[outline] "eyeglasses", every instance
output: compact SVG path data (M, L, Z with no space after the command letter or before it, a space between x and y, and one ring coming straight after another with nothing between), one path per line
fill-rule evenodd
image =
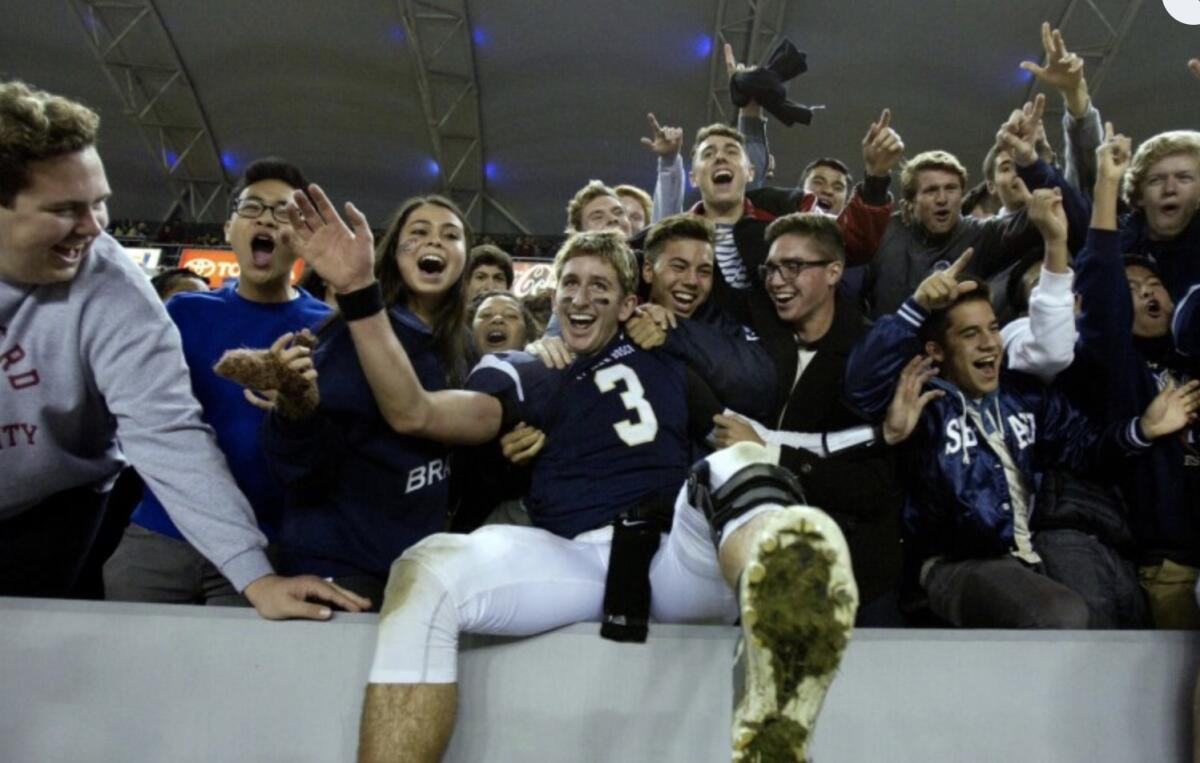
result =
M274 206L268 207L264 202L256 198L251 197L243 199L235 204L234 210L239 216L249 219L259 219L268 208L270 209L273 219L280 223L288 223L289 219L287 215L287 202L282 202Z
M765 284L773 275L780 274L785 281L792 281L799 277L802 272L808 268L823 267L836 261L827 259L814 261L796 260L783 260L778 263L766 263L758 267L758 275Z

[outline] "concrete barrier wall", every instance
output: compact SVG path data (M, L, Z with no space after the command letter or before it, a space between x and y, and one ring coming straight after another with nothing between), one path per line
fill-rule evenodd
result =
M160 762L324 763L353 760L362 692L374 643L374 615L339 615L333 623L268 623L249 610L7 599L0 599L0 759L3 763ZM857 632L826 704L812 754L819 763L886 761L890 763L1020 763L1179 762L1190 761L1190 706L1200 647L1196 634L1136 632L1025 633L1001 631L865 630ZM722 627L655 626L646 645L617 644L599 639L596 625L583 624L527 640L467 638L461 658L460 720L446 760L465 763L726 761L731 696L729 673L736 630Z

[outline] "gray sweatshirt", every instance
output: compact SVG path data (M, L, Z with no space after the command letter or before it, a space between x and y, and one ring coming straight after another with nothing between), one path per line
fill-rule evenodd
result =
M200 407L193 394L177 330L144 276L116 241L105 234L94 242L73 281L40 286L0 282L0 520L20 514L57 492L86 485L105 492L129 459L189 542L220 569L238 590L272 570L263 551L266 540L257 527L251 507L234 482L210 427L202 420Z

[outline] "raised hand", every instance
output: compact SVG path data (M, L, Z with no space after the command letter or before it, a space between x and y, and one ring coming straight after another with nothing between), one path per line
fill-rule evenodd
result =
M503 456L512 463L519 466L529 462L539 453L544 446L546 439L545 433L520 421L514 429L499 438Z
M661 157L672 158L679 153L683 140L683 130L678 127L662 127L652 112L647 114L651 129L651 137L641 137L641 143L649 148Z
M862 142L863 161L868 175L879 177L887 176L903 155L904 145L898 133L890 127L891 116L890 109L884 108L878 121L872 122Z
M1130 137L1120 134L1115 134L1112 122L1105 122L1105 140L1096 150L1097 162L1097 182L1103 182L1114 185L1119 184L1131 159L1132 153L1132 145Z
M919 354L909 361L902 371L882 427L884 441L891 446L903 441L911 435L925 407L930 401L944 395L944 391L935 389L922 393L925 384L938 373L931 358Z
M942 270L933 272L922 281L914 294L914 300L926 311L938 310L951 305L961 294L973 291L978 285L976 281L970 280L959 282L958 278L973 255L973 248L967 248L954 263Z
M1059 29L1051 29L1049 22L1043 22L1041 29L1042 43L1045 55L1044 63L1040 66L1033 62L1021 62L1021 68L1030 72L1041 82L1060 91L1066 100L1071 113L1076 116L1081 116L1088 106L1088 91L1084 73L1084 62L1080 55L1068 52Z
M366 218L350 201L345 204L345 213L350 222L348 227L321 188L313 183L306 193L298 188L293 195L293 202L287 206L292 229L283 228L282 235L285 243L321 276L328 286L338 293L348 293L368 286L374 282L374 239Z
M1068 235L1068 225L1066 215L1062 205L1062 197L1061 190L1057 187L1038 189L1032 192L1027 202L1028 216L1039 231L1047 244L1058 243L1066 243Z
M1194 380L1178 387L1172 379L1167 384L1151 402L1139 420L1140 427L1144 436L1151 440L1178 432L1195 420L1200 409L1200 380Z
M1029 166L1038 160L1036 146L1038 133L1040 129L1045 108L1045 95L1038 93L1033 101L1025 103L1021 109L1014 110L1008 119L1000 128L996 136L997 145L1010 153L1017 166Z
M723 46L724 59L728 78L731 80L734 75L740 73L758 68L755 66L750 66L737 61L731 44L727 43ZM751 116L757 116L761 115L761 106L757 101L751 100L745 106L741 107L741 111L744 115Z
M739 442L751 442L763 445L763 441L751 425L739 416L718 414L713 417L714 428L713 438L719 448L729 447Z

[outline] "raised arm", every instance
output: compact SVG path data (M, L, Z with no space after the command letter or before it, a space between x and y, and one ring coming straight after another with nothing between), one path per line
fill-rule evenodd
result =
M1097 174L1091 223L1086 243L1076 258L1076 287L1081 299L1081 310L1078 320L1080 335L1080 351L1096 368L1104 369L1106 385L1113 389L1119 389L1142 370L1132 339L1133 309L1123 265L1117 222L1117 198L1122 176L1131 156L1130 138L1114 134L1110 123L1106 128L1107 139L1097 152Z
M326 282L337 296L359 359L379 409L390 426L398 432L450 444L476 444L492 440L499 432L502 414L500 402L487 395L459 390L425 391L384 310L383 299L374 272L373 238L366 217L349 201L344 207L351 224L347 226L322 190L314 184L308 188L312 201L303 191L297 190L289 207L292 229L283 231L287 242Z
M950 267L930 274L918 287L913 296L905 301L897 312L880 317L855 346L847 362L844 394L847 405L855 412L871 421L877 421L891 404L903 371L922 350L918 337L918 333L931 312L952 304L958 295L977 288L978 282L958 279L973 256L973 249L968 248Z
M655 223L665 217L682 213L685 190L685 172L681 156L682 136L682 129L678 127L661 126L652 112L647 115L650 125L651 137L641 137L641 143L651 149L657 156L657 169L650 224Z
M1047 383L1071 364L1078 335L1075 323L1072 273L1068 265L1066 216L1062 208L1061 190L1056 188L1035 190L1027 203L1030 219L1042 235L1044 252L1042 271L1029 300L1028 332L1014 334L1006 345L1005 350L1010 368L1035 375Z
M738 129L746 138L745 150L753 171L746 185L747 191L763 187L769 175L769 150L766 133L766 122L762 115L762 106L751 98L745 105L739 107L738 118ZM735 75L757 68L737 61L731 44L725 43L723 51L727 76L730 82Z
M1042 22L1041 39L1045 57L1042 65L1027 61L1021 64L1022 68L1030 72L1043 84L1059 91L1065 106L1063 118L1064 144L1063 171L1067 183L1084 195L1090 195L1095 179L1095 151L1103 139L1103 130L1098 113L1091 103L1088 87L1084 74L1084 61L1078 54L1072 53L1067 49L1060 30L1051 28L1049 22Z

